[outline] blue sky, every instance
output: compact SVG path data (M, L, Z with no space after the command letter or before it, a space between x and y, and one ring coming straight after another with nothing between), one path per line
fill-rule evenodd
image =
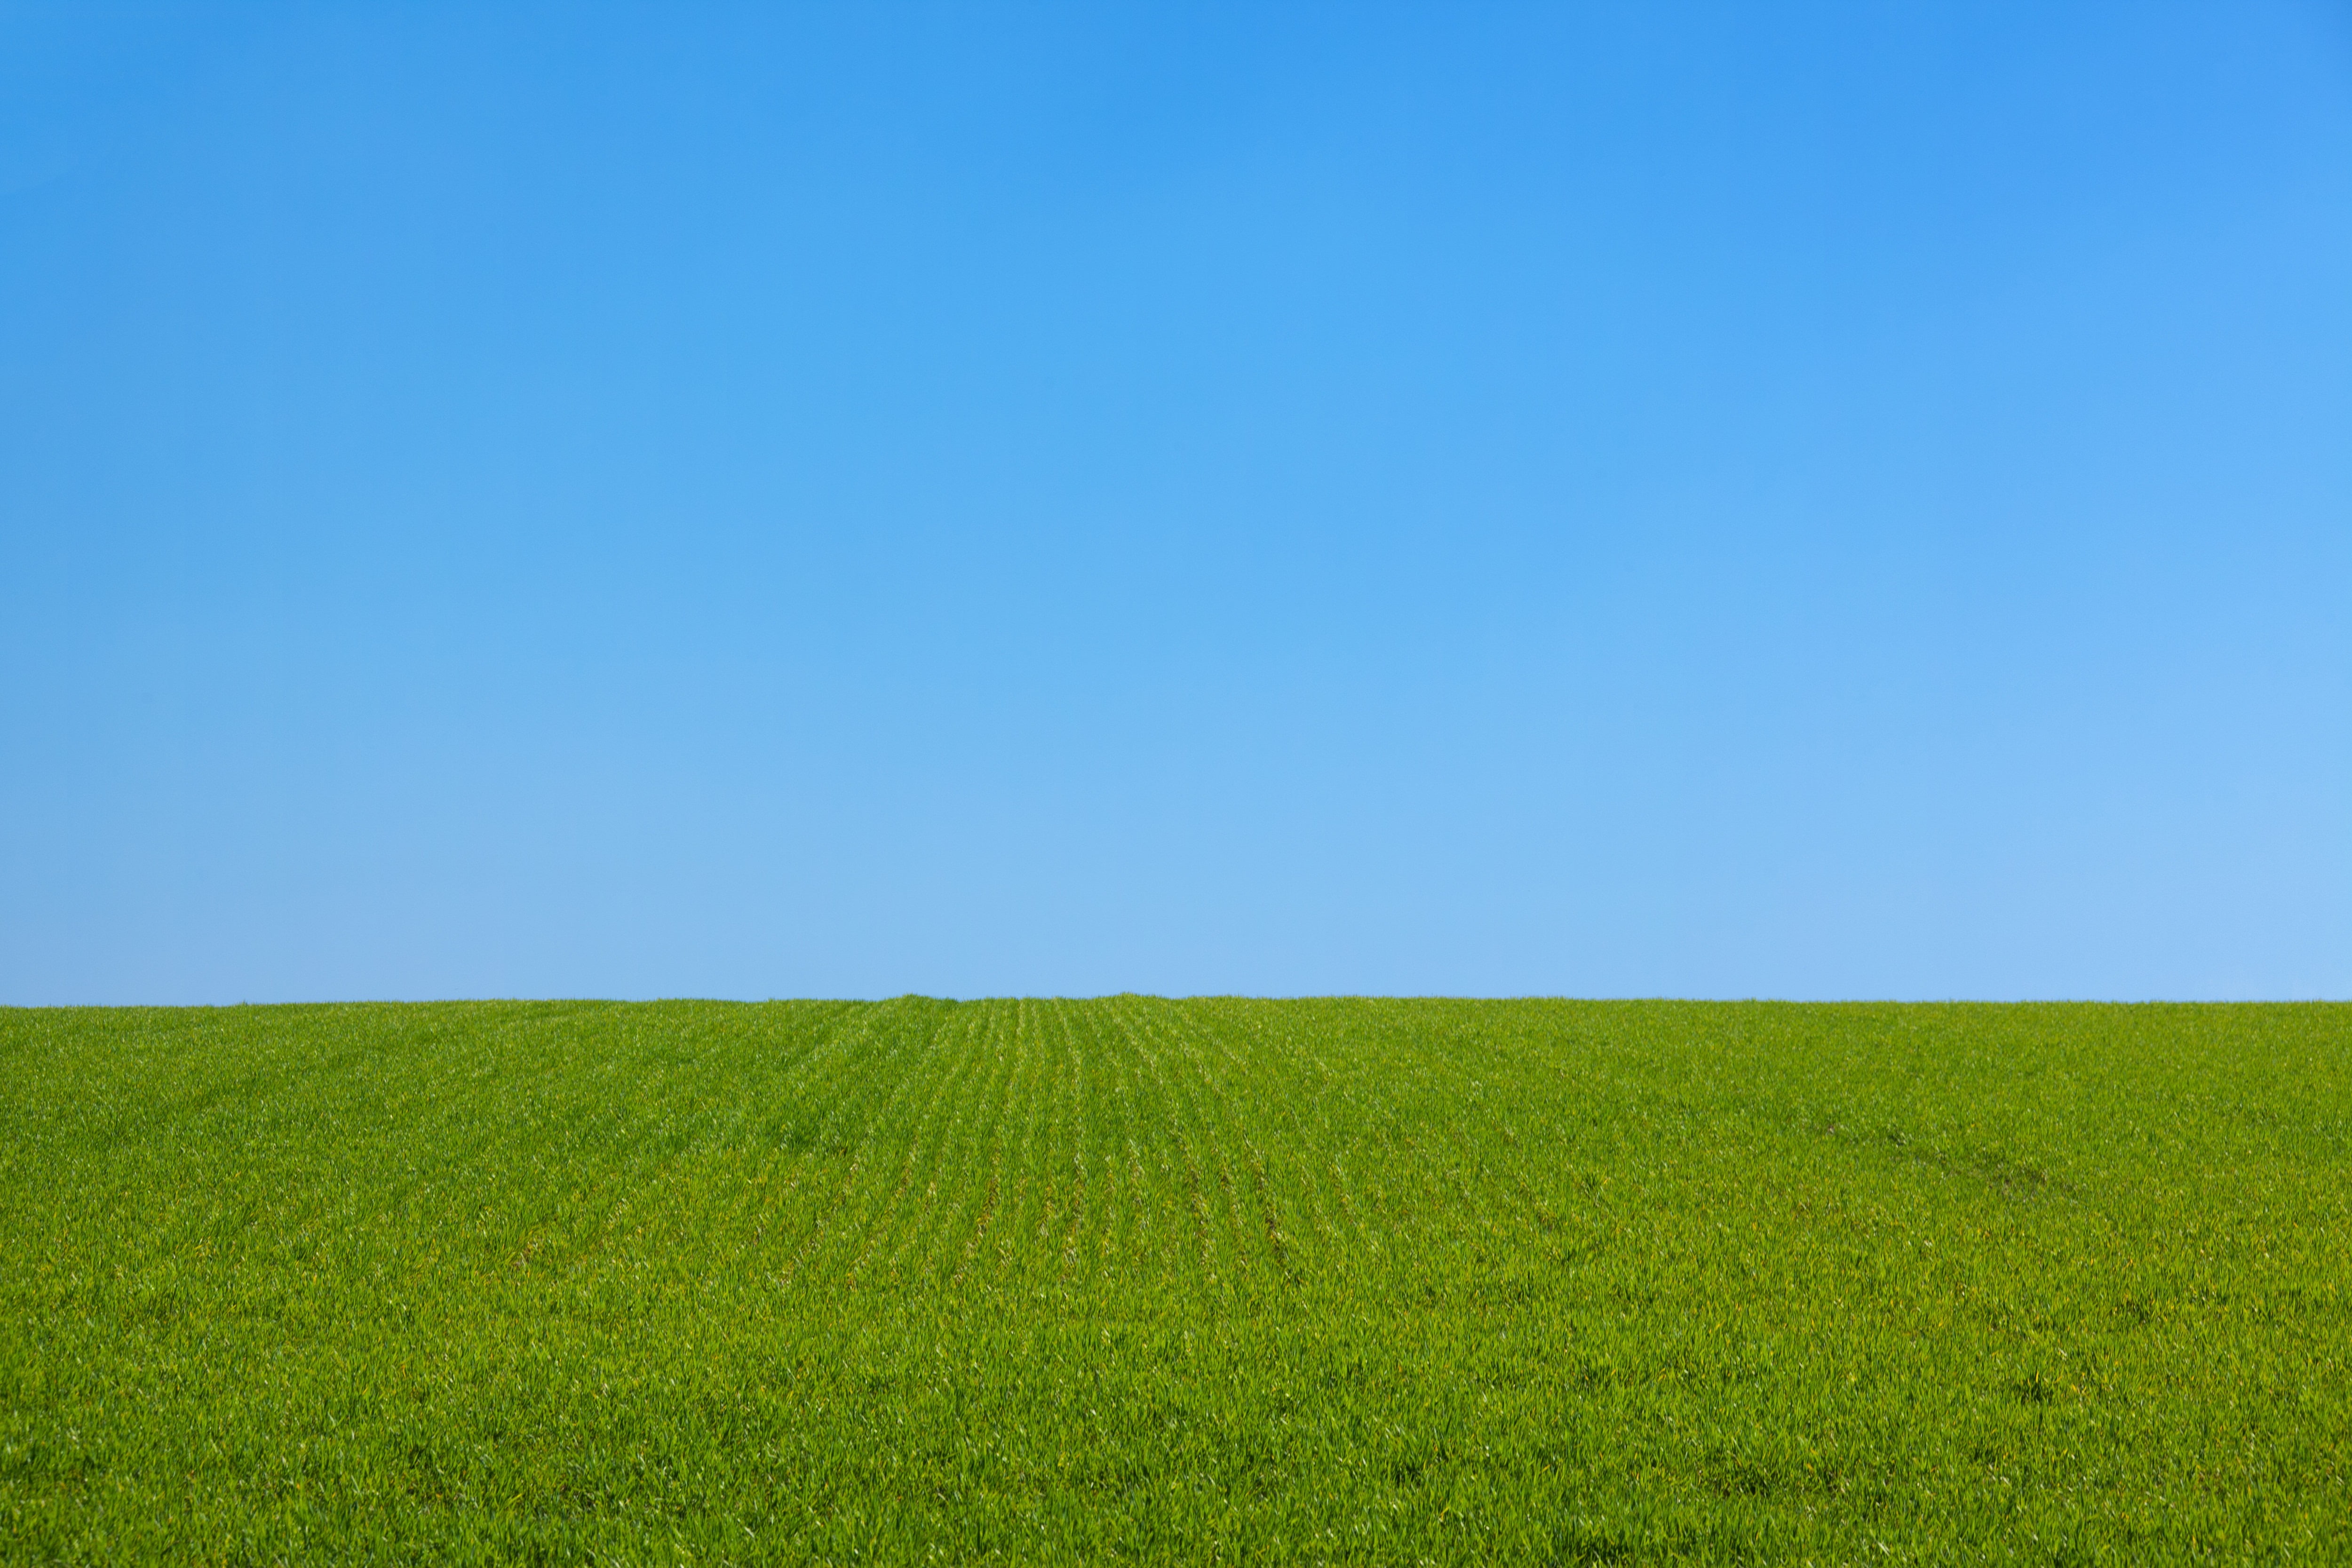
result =
M2207 5L381 7L0 8L0 1003L190 1003L365 997L1222 992L1845 997L2285 997L2352 995L2352 10L2242 3Z

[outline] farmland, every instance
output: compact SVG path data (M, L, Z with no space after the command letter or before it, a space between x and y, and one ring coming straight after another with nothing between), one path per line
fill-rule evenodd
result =
M2352 1557L2352 1006L1944 1006L1105 999L955 1004L912 997L880 1004L526 1004L0 1012L0 1561L503 1561L2266 1562Z

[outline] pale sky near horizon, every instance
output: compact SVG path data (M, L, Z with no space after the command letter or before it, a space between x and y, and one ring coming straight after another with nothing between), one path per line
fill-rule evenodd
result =
M448 997L1233 992L1930 998L2352 997L2352 7L2252 3L2193 5L0 6L0 1005Z

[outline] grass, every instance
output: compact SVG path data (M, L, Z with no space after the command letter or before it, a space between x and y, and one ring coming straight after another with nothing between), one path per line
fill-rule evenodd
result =
M1118 999L1088 1002L537 1005L0 1011L0 1559L27 1563L1255 1561L2221 1563L2352 1561L2352 1006L1930 1006Z

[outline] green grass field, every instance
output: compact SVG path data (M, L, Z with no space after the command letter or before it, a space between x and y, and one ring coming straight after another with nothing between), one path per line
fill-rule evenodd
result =
M478 1005L0 1012L0 1560L677 1562L2322 1562L2352 1557L2352 1006L1914 1006L1233 1000L946 1003Z

